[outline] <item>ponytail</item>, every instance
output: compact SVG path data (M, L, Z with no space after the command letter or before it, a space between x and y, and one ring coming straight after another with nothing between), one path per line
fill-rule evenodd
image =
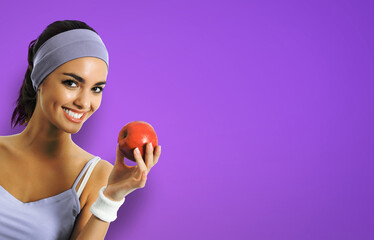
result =
M36 93L33 87L31 79L31 74L33 67L34 47L36 40L34 40L29 44L28 55L28 66L23 82L22 86L20 90L18 99L17 100L17 105L13 112L11 121L13 129L17 125L23 125L27 123L30 119L34 111L36 104Z

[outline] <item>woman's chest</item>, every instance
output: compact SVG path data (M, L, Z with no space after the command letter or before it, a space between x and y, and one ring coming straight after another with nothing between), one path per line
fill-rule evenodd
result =
M31 202L57 195L71 188L73 185L77 172L73 166L69 168L61 166L49 164L43 164L36 161L30 157L28 160L24 159L20 159L17 155L4 157L0 161L0 185L10 194L15 198L24 203Z

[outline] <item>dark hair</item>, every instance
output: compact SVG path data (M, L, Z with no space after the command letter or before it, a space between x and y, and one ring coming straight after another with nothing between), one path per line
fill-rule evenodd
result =
M56 21L47 26L37 39L30 42L28 49L28 66L19 95L17 101L17 105L12 114L11 123L13 128L18 125L22 125L26 124L30 120L36 106L37 94L34 89L32 83L31 78L31 74L33 67L33 59L35 54L42 44L52 37L58 34L69 30L76 29L88 29L93 31L97 33L96 31L85 23L81 21L73 20L66 20L62 21Z

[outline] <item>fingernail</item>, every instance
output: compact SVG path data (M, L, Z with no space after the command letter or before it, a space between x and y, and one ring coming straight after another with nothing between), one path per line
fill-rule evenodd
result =
M135 152L138 153L140 153L138 148L135 148Z
M151 149L153 147L151 142L150 145Z

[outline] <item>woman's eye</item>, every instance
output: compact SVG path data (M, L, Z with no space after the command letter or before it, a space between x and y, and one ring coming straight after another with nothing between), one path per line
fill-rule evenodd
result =
M94 87L93 90L95 93L101 93L103 91L103 87Z
M77 85L75 81L71 80L66 80L62 82L64 83L62 84L64 84L70 87L77 87Z

